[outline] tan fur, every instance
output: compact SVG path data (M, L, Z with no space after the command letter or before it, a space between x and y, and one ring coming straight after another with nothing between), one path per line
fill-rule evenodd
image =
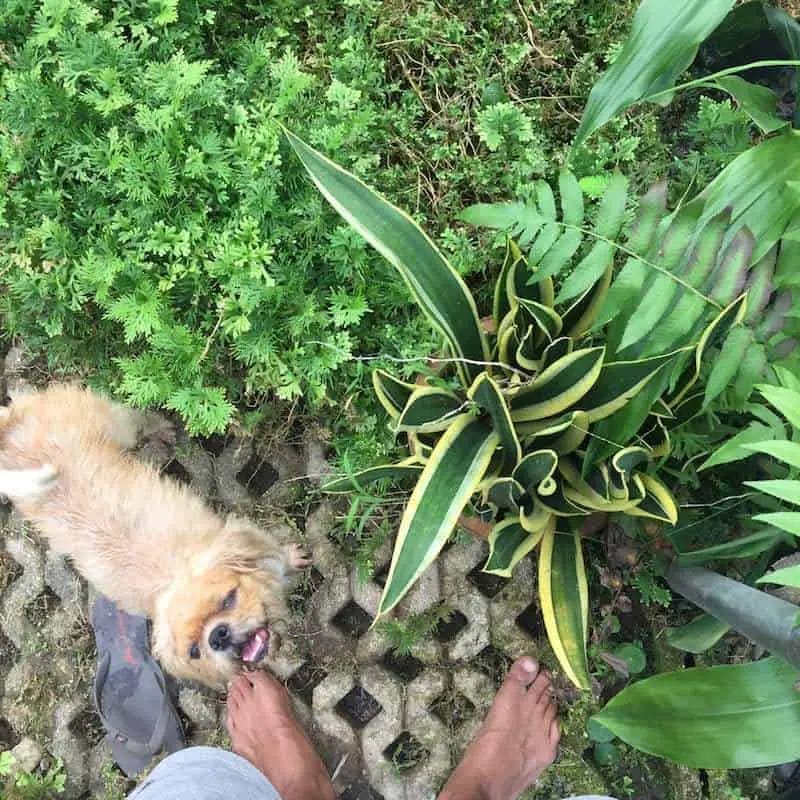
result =
M25 470L52 465L57 475L50 489L13 497L17 480L7 492L19 511L38 528L56 551L68 555L85 578L125 610L152 618L154 652L169 672L221 689L242 666L233 652L212 651L207 638L219 622L229 623L237 641L258 627L286 619L283 579L304 560L296 549L281 547L273 538L246 521L235 517L221 518L188 488L159 475L156 470L123 451L134 446L151 421L146 415L119 406L77 387L55 386L43 392L22 397L9 408L0 409L0 470ZM234 587L237 600L232 608L223 612L220 604ZM200 648L201 658L189 658L193 642ZM0 492L5 491L0 471Z

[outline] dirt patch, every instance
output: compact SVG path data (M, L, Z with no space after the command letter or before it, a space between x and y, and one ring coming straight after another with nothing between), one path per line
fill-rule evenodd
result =
M0 592L2 592L12 584L15 580L21 576L23 568L18 564L5 552L0 549Z

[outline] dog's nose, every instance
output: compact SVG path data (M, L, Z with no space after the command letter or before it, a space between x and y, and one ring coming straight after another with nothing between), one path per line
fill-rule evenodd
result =
M220 624L213 629L209 636L209 644L213 650L223 650L229 647L232 639L230 627L226 624Z

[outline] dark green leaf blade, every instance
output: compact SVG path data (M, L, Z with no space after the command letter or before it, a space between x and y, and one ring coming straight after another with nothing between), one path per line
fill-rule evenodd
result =
M645 752L695 768L712 769L738 769L769 766L795 760L800 756L800 694L794 687L800 673L780 659L774 657L751 663L691 669L659 675L633 684L614 697L594 719L629 744Z

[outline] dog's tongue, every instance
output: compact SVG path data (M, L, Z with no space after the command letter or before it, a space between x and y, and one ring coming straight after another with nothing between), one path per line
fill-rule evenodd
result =
M258 660L263 654L264 649L266 648L269 640L269 633L264 627L256 631L250 639L244 646L241 651L241 657L244 662L253 662Z

